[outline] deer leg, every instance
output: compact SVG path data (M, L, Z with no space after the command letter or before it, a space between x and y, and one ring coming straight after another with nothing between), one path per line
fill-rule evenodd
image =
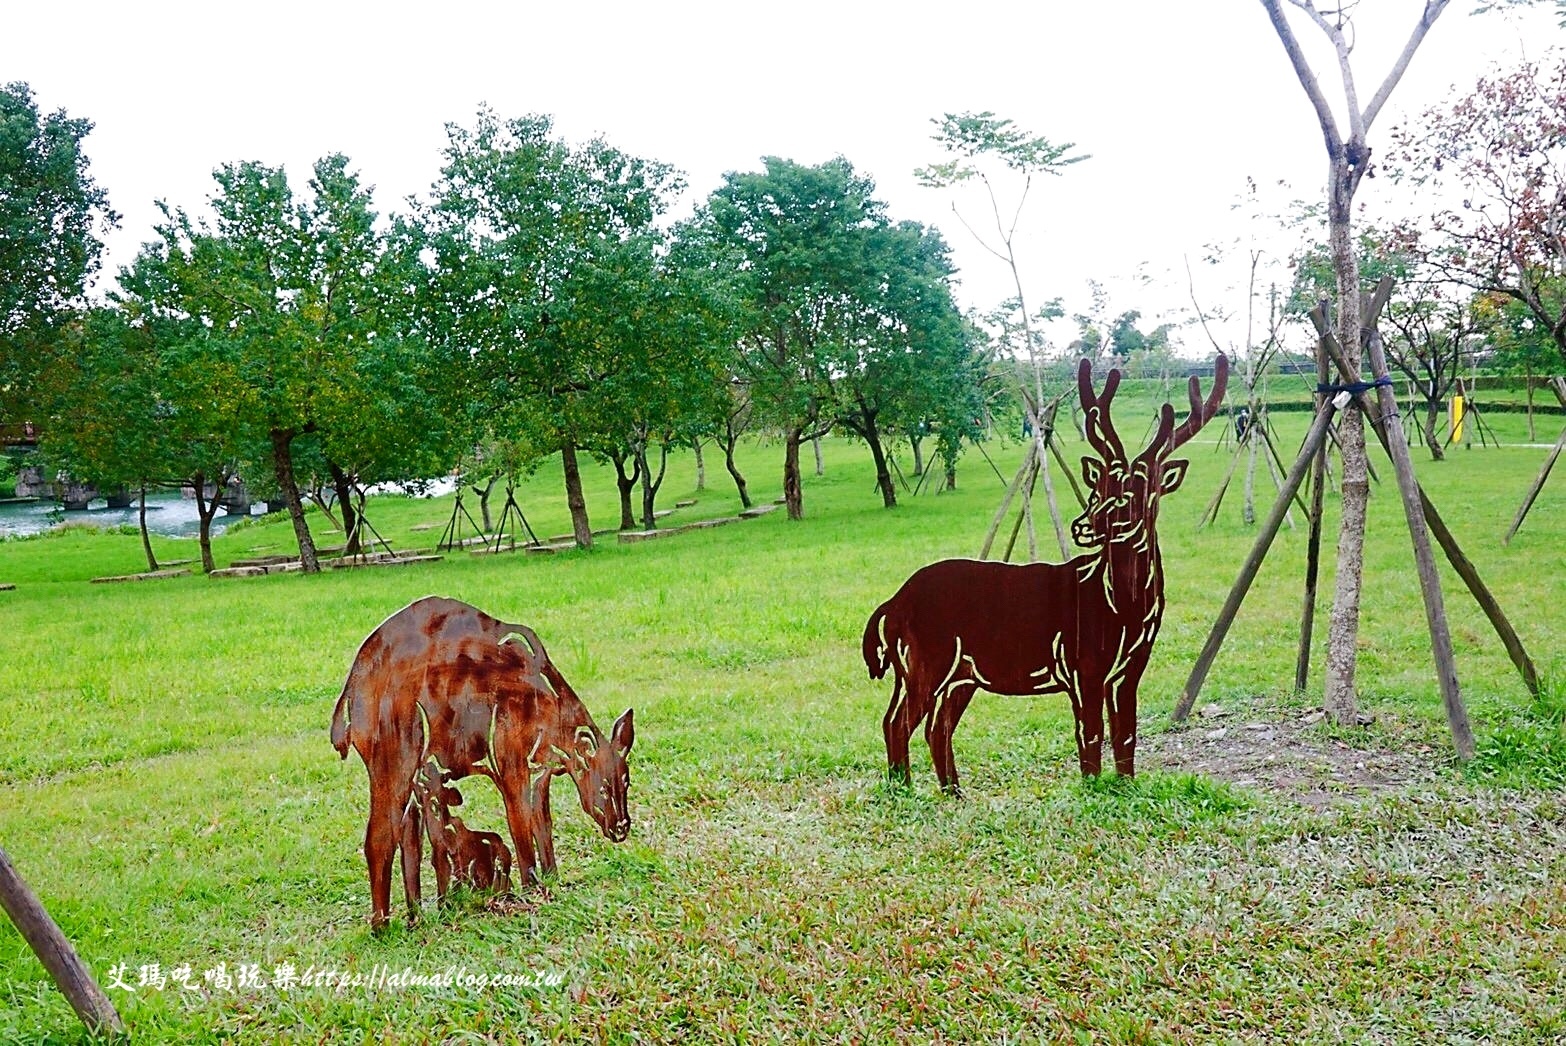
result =
M549 798L549 786L552 775L544 774L539 778L537 792L537 805L533 820L533 841L538 861L537 872L540 877L555 874L556 864L552 833L552 817Z
M1081 773L1085 776L1097 776L1101 773L1102 746L1104 735L1104 696L1102 690L1090 686L1072 695L1077 749Z
M976 684L970 680L960 680L951 684L937 707L931 714L927 728L927 735L935 768L942 790L953 797L961 797L952 744L954 732L962 715L975 692Z
M1131 777L1135 775L1134 761L1137 725L1136 704L1136 689L1137 679L1128 677L1122 684L1111 689L1108 697L1110 732L1116 770L1120 776Z
M524 770L520 789L503 788L502 792L506 814L508 829L514 845L519 878L524 885L539 880L534 842L534 824L536 816L536 777Z
M401 868L406 901L408 905L410 923L417 920L421 907L421 876L423 819L418 801L415 797L404 810L400 846Z
M400 812L406 803L406 796L398 804L387 788L375 788L372 780L370 811L364 846L369 878L372 905L371 928L379 932L389 921L392 865L399 846L402 829Z
M888 762L888 778L894 782L909 785L911 777L908 746L913 724L909 717L908 694L900 668L893 668L894 683L891 701L882 723Z

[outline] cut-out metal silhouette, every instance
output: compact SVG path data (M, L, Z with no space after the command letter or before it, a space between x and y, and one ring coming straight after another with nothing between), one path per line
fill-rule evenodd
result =
M463 797L432 758L416 773L411 799L403 821L402 852L411 855L404 864L405 888L410 908L417 909L420 899L419 854L422 834L428 837L436 879L438 900L444 902L453 883L481 891L509 892L512 854L497 833L469 830L460 817L450 814L451 807L462 805Z
M344 759L351 744L365 762L370 782L370 810L364 846L371 888L372 926L381 927L389 918L392 863L400 851L410 915L417 915L419 862L419 828L408 829L409 819L425 820L425 809L415 797L416 785L433 795L443 834L451 800L440 789L471 774L489 777L501 792L520 879L525 884L556 870L548 785L557 774L570 775L583 807L610 841L623 841L629 833L627 758L634 739L632 712L621 714L606 737L551 660L538 636L525 626L503 622L467 604L443 597L425 597L392 615L368 636L358 651L332 717L331 742ZM454 877L464 849L460 830L442 839ZM490 878L507 863L491 846ZM473 856L462 867L469 876L486 859Z
M1173 407L1165 403L1151 444L1133 459L1126 454L1109 412L1121 373L1111 369L1100 394L1094 395L1090 361L1079 364L1078 387L1088 441L1099 456L1082 458L1083 475L1091 491L1085 512L1072 523L1073 540L1090 551L1065 563L1013 564L962 559L940 561L916 571L895 595L870 615L862 649L872 679L893 672L893 693L883 724L889 769L893 777L909 780L909 738L921 720L942 789L959 792L951 736L976 690L1008 695L1067 693L1073 706L1079 767L1086 776L1100 773L1106 707L1116 768L1121 775L1134 775L1137 688L1159 629L1164 608L1163 575L1155 528L1160 498L1178 488L1189 463L1169 456L1213 417L1225 391L1229 361L1220 354L1210 395L1203 402L1197 377L1189 380L1190 415L1177 427Z

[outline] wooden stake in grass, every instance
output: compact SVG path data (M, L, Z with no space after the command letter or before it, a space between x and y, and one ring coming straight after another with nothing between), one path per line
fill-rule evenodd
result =
M99 986L68 940L14 867L4 849L0 847L0 901L9 917L90 1032L94 1034L123 1033L125 1029L117 1010Z
M1561 453L1566 446L1566 429L1564 429L1553 448L1547 457L1541 470L1519 509L1502 543L1507 545L1520 528Z

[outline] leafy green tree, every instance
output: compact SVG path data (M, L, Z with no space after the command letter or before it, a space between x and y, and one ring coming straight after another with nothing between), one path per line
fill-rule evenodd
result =
M492 431L508 439L524 433L526 443L560 450L575 541L588 548L592 540L577 455L599 430L604 350L614 339L600 336L604 313L595 297L604 287L597 270L614 266L625 241L650 230L681 185L677 174L667 165L631 156L596 138L576 147L554 136L551 118L537 114L504 121L483 109L471 129L449 124L445 159L428 217L450 337L472 353L477 370L476 399L484 405Z
M166 478L174 442L163 422L166 410L159 393L168 376L156 342L126 322L119 310L100 308L91 310L58 335L57 351L43 383L34 387L34 408L46 411L39 452L47 470L64 472L105 492L123 488L140 492L142 508L140 516L143 547L149 570L159 569L146 531L145 491Z
M182 211L167 210L155 251L167 274L160 286L160 309L198 323L201 333L194 348L202 365L229 375L256 431L264 435L275 484L289 510L306 573L320 568L302 504L294 441L308 435L348 484L424 475L434 470L439 433L430 431L431 420L417 340L410 335L404 291L412 277L390 261L368 194L342 155L331 155L315 164L307 198L297 200L282 169L251 162L227 165L214 172L219 191L211 198L214 222L196 224Z
M925 430L934 419L950 419L952 406L969 399L960 383L973 380L971 334L951 298L949 249L937 231L912 222L870 230L864 250L872 278L865 282L852 322L827 373L835 395L838 423L865 441L871 451L884 504L888 508L896 506L896 490L888 466L887 443L896 433Z
M85 285L98 268L103 247L101 237L119 218L109 207L106 194L92 179L82 143L93 126L88 120L69 118L63 110L43 115L28 84L17 82L0 87L0 413L21 408L16 401L41 373L67 323L82 309Z
M1524 302L1500 293L1480 293L1474 297L1473 310L1477 329L1492 349L1491 365L1503 373L1523 376L1526 382L1527 414L1530 440L1536 439L1533 397L1536 377L1560 372L1560 350L1549 329Z
M864 301L873 296L874 268L866 259L870 234L886 226L884 205L873 197L874 185L841 157L813 167L767 156L764 172L730 172L708 199L698 219L714 252L726 251L736 277L735 300L740 303L738 372L759 418L783 431L785 456L782 484L789 518L802 519L803 505L799 455L802 444L829 431L836 419L830 370L856 332Z

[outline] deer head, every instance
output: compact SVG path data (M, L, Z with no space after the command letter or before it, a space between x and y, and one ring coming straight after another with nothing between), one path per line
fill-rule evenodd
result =
M1130 542L1145 543L1154 527L1159 498L1179 488L1189 463L1169 456L1197 433L1214 415L1227 387L1228 358L1221 354L1217 357L1213 387L1205 402L1200 395L1200 381L1193 375L1189 382L1190 413L1177 429L1174 422L1174 408L1166 402L1162 407L1158 428L1149 446L1134 458L1129 460L1111 419L1110 405L1122 375L1113 368L1106 377L1101 394L1093 392L1090 361L1084 358L1079 365L1078 388L1088 443L1100 456L1082 458L1083 476L1091 490L1087 508L1072 524L1073 540L1087 548Z

